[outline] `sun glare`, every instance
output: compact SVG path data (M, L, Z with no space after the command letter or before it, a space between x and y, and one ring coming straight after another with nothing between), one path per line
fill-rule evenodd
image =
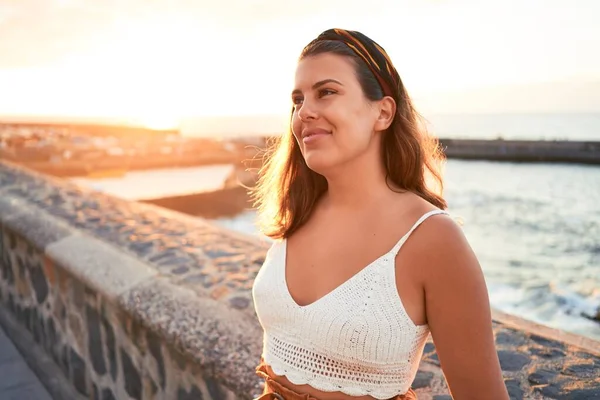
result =
M208 56L218 50L210 41L204 42L206 35L202 30L210 27L199 28L197 23L192 26L180 20L167 23L162 21L124 22L105 38L103 43L83 53L74 54L59 65L53 66L53 74L57 82L62 82L62 90L56 92L57 104L62 104L70 113L119 116L153 129L168 129L177 127L186 116L221 113L226 106L232 115L243 110L235 109L236 102L227 103L219 82L231 72L217 63L211 62ZM74 76L83 77L82 73L87 78L74 80ZM73 96L74 91L82 96L78 99Z
M558 21L582 18L574 8L564 17L548 7L548 19L540 19L532 31L530 14L539 10L532 6L522 6L522 14L503 4L476 6L459 2L424 2L401 13L375 13L376 19L367 18L362 14L334 15L328 10L291 17L271 17L249 14L239 21L220 19L189 12L185 6L136 14L120 14L80 51L60 55L60 61L12 69L0 69L0 89L9 96L0 96L0 112L6 114L41 114L124 119L158 129L174 127L186 119L195 117L287 114L289 110L289 92L293 85L294 70L300 50L318 32L332 26L349 27L368 33L382 43L396 65L411 95L424 110L472 110L487 102L478 98L474 101L463 93L493 86L514 85L557 80L587 72L596 78L600 58L591 50L594 30L574 32L553 29ZM555 45L571 56L556 58ZM584 37L592 43L586 48L579 37ZM581 26L592 26L593 21L590 16ZM503 29L506 20L511 20L511 30ZM440 101L447 93L450 101ZM403 8L399 0L394 6Z

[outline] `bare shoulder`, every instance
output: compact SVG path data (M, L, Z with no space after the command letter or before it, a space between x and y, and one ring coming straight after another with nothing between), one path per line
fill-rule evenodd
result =
M454 397L463 399L478 398L480 393L490 393L489 399L508 399L495 349L489 301L484 276L476 255L469 244L461 226L450 216L442 214L430 216L413 232L412 243L406 248L422 282L425 298L426 321L431 331L442 367Z
M413 233L409 247L413 257L418 257L420 268L425 278L438 278L445 273L465 273L474 272L473 269L480 269L475 255L458 221L449 214L442 213L434 214L425 219Z
M409 211L403 215L401 223L405 226L410 226L424 216L428 215L412 233L403 247L404 259L417 266L422 279L425 284L432 279L439 279L442 273L457 273L456 268L461 269L463 273L467 273L471 270L480 268L476 258L459 222L449 213L434 206L418 196L411 194L410 200L405 200L404 205Z

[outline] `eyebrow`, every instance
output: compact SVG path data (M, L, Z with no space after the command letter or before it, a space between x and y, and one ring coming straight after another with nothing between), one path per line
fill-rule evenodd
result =
M312 85L312 89L314 90L320 87L329 83L335 83L341 86L343 86L344 85L340 82L334 79L325 79L320 81L319 81ZM298 89L295 89L292 91L292 95L297 94L302 92Z

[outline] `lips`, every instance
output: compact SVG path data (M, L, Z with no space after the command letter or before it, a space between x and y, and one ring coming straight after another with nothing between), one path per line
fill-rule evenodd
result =
M332 134L328 131L320 128L309 128L311 129L306 129L302 131L302 139L304 143L308 143L318 139L318 138Z

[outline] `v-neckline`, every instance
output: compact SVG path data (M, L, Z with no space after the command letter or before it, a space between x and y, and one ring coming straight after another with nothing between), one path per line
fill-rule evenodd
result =
M431 210L422 215L402 237L398 241L391 249L374 260L367 265L363 267L357 272L345 281L324 295L308 304L304 305L299 305L290 292L287 280L287 248L288 242L287 238L284 238L281 243L283 248L282 253L283 251L283 286L288 298L298 309L306 309L323 301L358 277L384 257L389 255L395 252L394 256L394 264L395 262L395 256L406 240L417 227L430 216L440 214L449 214L444 210L434 209L436 210Z
M300 305L293 297L290 292L287 280L287 246L288 242L286 238L282 240L283 276L283 285L287 296L296 308L301 309L307 309L331 296L352 281L356 279L368 269L374 265L380 260L391 253L395 250L396 245L391 249L374 260L370 263L363 267L357 272L349 278L321 297L305 305Z

